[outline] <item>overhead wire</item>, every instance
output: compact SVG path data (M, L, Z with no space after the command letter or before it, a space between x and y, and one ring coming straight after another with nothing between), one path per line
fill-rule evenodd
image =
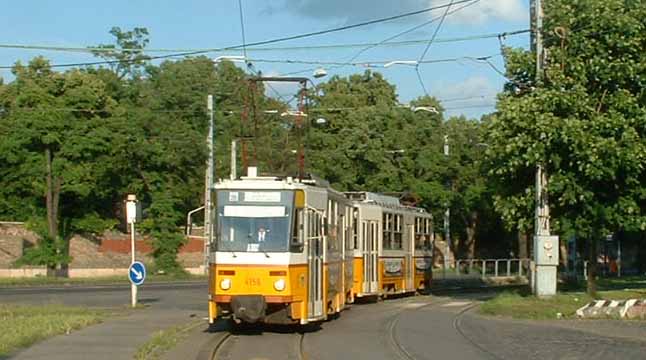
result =
M327 34L376 24L395 20L425 13L435 10L445 8L448 4L444 4L415 11L405 13L388 17L380 18L353 24L311 32L265 40L239 45L231 46L223 48L223 50L234 50L239 49L245 46L258 46L300 39ZM134 60L111 60L91 62L83 62L64 64L55 64L50 67L70 67L87 66L122 63L129 63L135 61L140 61L141 59ZM181 57L203 54L213 52L209 49L205 50L192 51L153 56L148 56L146 60L154 60ZM454 4L465 3L473 0L459 0ZM12 67L0 67L0 69L7 68Z
M242 48L248 71L253 72L257 76L261 76L260 71L255 71L252 63L248 58L247 54L246 37L244 17L244 12L242 4L242 0L238 0L239 12L239 18L241 31L242 43ZM283 102L288 103L279 92L269 83L265 83L269 89L277 95Z
M449 5L445 10L431 38L427 44L415 67L416 74L423 91L426 96L429 96L429 94L424 83L422 76L419 70L419 65L420 61L423 61L434 40L439 32L450 9L453 4L453 0L449 4Z
M41 45L13 44L0 44L0 49L36 50L60 52L83 53L122 52L153 53L173 53L196 52L215 53L229 51L231 50L227 48L195 48L191 49L153 48L138 49L132 48L106 48L84 47L72 47ZM427 43L429 39L417 39L413 40L393 41L385 41L373 43L357 43L335 44L270 47L252 47L246 46L247 52L278 52L308 50L326 50L345 49L371 47L394 47L415 46L422 44ZM493 38L505 37L532 32L529 28L499 33L490 33L457 37L441 38L434 39L434 44L470 41Z
M387 43L395 39L412 32L424 27L440 19L440 17L435 17L423 22L408 29L386 38L378 43L371 44L360 50L350 58L349 62L353 62L360 56L369 50ZM481 0L470 0L468 1L460 1L456 2L452 1L450 3L456 5L463 3L467 3L466 4L448 13L449 15L461 10L467 7L471 6L480 1ZM450 5L450 4L446 4L447 9Z
M245 31L244 18L242 4L242 0L238 0L239 10L239 15L241 28L242 42L243 53L245 58L247 58L247 53L246 38Z

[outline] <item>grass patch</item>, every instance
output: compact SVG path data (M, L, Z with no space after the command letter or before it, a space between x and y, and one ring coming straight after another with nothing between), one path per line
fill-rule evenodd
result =
M521 292L505 292L482 304L479 311L483 314L525 319L557 319L557 313L561 313L565 318L574 316L576 310L592 299L583 293L576 293L560 294L548 299L540 299L529 294Z
M547 299L540 299L532 295L527 289L502 293L482 304L480 308L480 313L488 315L500 316L521 319L532 319L536 320L551 319L557 319L560 312L562 319L574 318L576 310L593 300L584 291L586 285L582 283L564 289L555 296ZM646 299L646 280L642 278L602 279L597 283L600 291L596 292L599 299L609 300Z
M7 356L8 354L51 336L68 333L74 330L100 322L102 318L107 315L105 311L53 305L43 306L29 306L0 304L0 356Z
M135 360L159 359L164 353L173 348L181 341L189 336L189 330L203 323L203 321L194 321L187 324L175 326L156 332L148 342L139 347L134 357Z
M90 278L61 278L40 276L29 278L0 278L0 287L13 287L36 286L46 286L85 285L109 285L113 284L117 285L130 283L126 275L121 276L98 277ZM206 280L209 278L205 275L193 275L189 274L183 275L159 275L155 274L146 276L146 283L155 282L172 282L179 281Z

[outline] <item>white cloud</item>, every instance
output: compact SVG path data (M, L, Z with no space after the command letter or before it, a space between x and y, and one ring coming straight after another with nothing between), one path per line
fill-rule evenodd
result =
M465 114L469 116L477 116L483 112L487 112L493 109L493 105L496 101L495 96L499 91L493 83L487 78L483 76L473 76L456 83L452 82L440 82L433 84L431 89L432 95L436 96L438 99L443 100L442 105L447 111L447 115L452 115Z
M317 19L335 19L347 23L354 23L372 19L395 15L450 3L450 0L330 0L323 1L319 0L273 0L264 10L272 13L278 11L286 11ZM524 0L481 0L471 5L467 3L462 3L452 6L451 9L458 9L466 5L468 6L450 15L447 19L447 23L462 24L480 24L492 21L504 21L519 22L528 20L528 11ZM422 15L409 17L402 20L411 23L419 23L420 16L431 17L437 17L443 13L445 9L439 9Z
M528 21L529 16L528 9L524 6L524 2L520 0L481 0L474 4L456 12L446 19L450 23L473 24L481 24L493 21L504 21L515 22ZM431 0L432 5L440 5L446 3L446 0ZM469 3L458 5L452 8L460 9L459 8Z
M265 95L274 98L278 99L283 98L282 100L289 100L298 93L299 86L297 83L285 82L265 82ZM274 70L272 70L262 75L268 77L281 76L281 74Z

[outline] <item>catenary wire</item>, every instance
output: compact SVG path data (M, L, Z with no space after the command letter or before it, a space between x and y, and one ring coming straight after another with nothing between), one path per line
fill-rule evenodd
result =
M128 48L110 49L87 47L72 47L37 45L15 44L0 44L0 49L36 50L60 52L85 53L117 52L170 53L199 52L214 53L228 51L227 48L200 48L188 49L152 48L138 49ZM416 40L394 41L390 41L371 43L358 43L315 45L292 46L276 47L246 47L248 53L253 52L281 52L306 50L310 51L315 50L326 50L345 49L371 47L393 47L416 46L422 44L427 43L429 39L414 39ZM438 38L434 40L434 44L471 41L512 36L532 32L528 29L523 29L506 32L464 36L460 37Z
M311 37L352 29L395 20L420 14L447 7L447 4L436 6L392 16L388 17L371 20L354 24L301 34L282 37L245 44L245 46L258 46L276 43ZM109 60L107 61L83 62L75 63L49 65L51 67L70 67L87 66L122 63L129 63L136 60ZM154 60L180 57L203 54L212 52L208 50L193 51L155 56L149 56L147 60ZM226 50L233 50L242 48L243 44L222 48ZM465 3L473 0L459 0L454 4ZM1 70L8 67L0 67Z
M434 17L429 20L398 33L387 38L375 44L371 44L360 50L350 58L349 62L353 62L360 56L364 53L371 49L382 45L402 36L417 30L426 26L438 20L441 17ZM465 8L474 5L481 0L470 0L466 4L450 12L449 11L449 15L461 10ZM456 2L451 3L455 4L465 3L464 1Z
M445 10L431 38L427 44L415 67L416 74L423 91L426 96L430 96L427 90L421 74L419 68L419 63L424 60L427 53L440 30L450 9L453 4L453 0L449 4L449 5Z

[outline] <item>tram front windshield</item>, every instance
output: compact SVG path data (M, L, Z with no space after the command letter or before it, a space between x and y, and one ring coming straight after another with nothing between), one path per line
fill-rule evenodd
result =
M293 202L293 192L285 191L218 191L217 196L218 237L217 242L217 250L222 251L249 252L288 252L289 244Z

